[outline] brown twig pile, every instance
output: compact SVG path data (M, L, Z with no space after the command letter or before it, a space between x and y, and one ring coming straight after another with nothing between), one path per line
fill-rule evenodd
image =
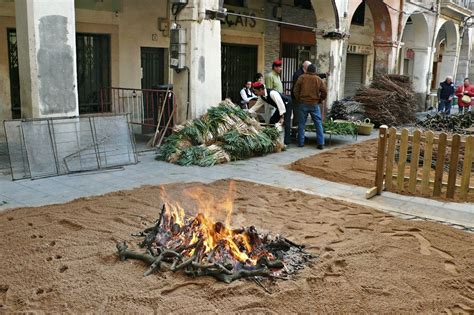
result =
M415 115L416 103L415 94L412 89L409 77L401 75L384 75L374 79L370 86L359 89L353 99L363 104L365 109L365 114L377 126L384 124L390 126L396 126L408 124L415 122Z

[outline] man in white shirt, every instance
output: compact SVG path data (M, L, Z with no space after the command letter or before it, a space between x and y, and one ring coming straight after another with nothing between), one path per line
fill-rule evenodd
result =
M250 81L248 81L244 87L240 92L241 100L241 107L244 109L248 109L249 102L250 102L257 99L257 97L253 92L251 88L252 88L252 82Z
M254 93L258 98L256 104L250 108L249 113L252 114L256 112L259 108L267 104L277 109L270 119L270 124L280 123L280 124L284 125L285 133L284 142L286 145L290 144L291 121L292 103L291 98L276 91L271 89L267 89L262 83L257 81L252 84L252 86Z

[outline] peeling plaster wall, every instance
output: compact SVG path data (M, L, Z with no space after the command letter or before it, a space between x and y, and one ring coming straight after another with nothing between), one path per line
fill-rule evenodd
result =
M32 2L25 0L17 0L16 5L18 49L21 85L20 90L23 117L72 116L78 115L77 74L76 69L75 23L73 2L56 0L36 0Z
M365 15L364 26L352 24L350 30L351 35L348 42L348 45L360 45L368 48L372 52L368 54L363 54L367 57L365 59L364 80L363 84L368 84L372 81L373 77L374 65L374 43L373 45L374 37L374 25L373 20L372 13L369 7L365 4Z

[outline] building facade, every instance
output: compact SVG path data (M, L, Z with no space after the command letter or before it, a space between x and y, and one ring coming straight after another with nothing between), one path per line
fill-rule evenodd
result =
M473 7L474 1L464 0L413 1L409 0L384 1L380 0L231 0L227 1L203 0L174 1L170 0L0 0L0 120L19 118L66 116L100 112L100 89L106 87L138 89L154 89L165 84L173 84L176 98L178 121L198 116L227 96L238 102L238 93L245 81L253 80L256 72L269 72L274 58L283 59L282 81L287 94L291 88L291 76L304 59L314 62L319 72L329 72L327 83L329 88L328 105L336 100L352 96L360 86L367 84L378 74L397 73L410 75L418 98L419 110L425 109L435 98L437 86L448 75L454 76L457 85L466 77L474 75ZM180 72L170 69L170 30L173 26L186 29L185 66Z

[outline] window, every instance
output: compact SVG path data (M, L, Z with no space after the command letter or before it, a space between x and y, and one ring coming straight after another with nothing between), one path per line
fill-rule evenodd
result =
M295 7L299 7L305 9L312 9L312 5L310 0L294 0L294 5Z
M358 7L354 13L353 17L352 18L351 24L357 25L364 26L365 14L365 4L363 1Z

